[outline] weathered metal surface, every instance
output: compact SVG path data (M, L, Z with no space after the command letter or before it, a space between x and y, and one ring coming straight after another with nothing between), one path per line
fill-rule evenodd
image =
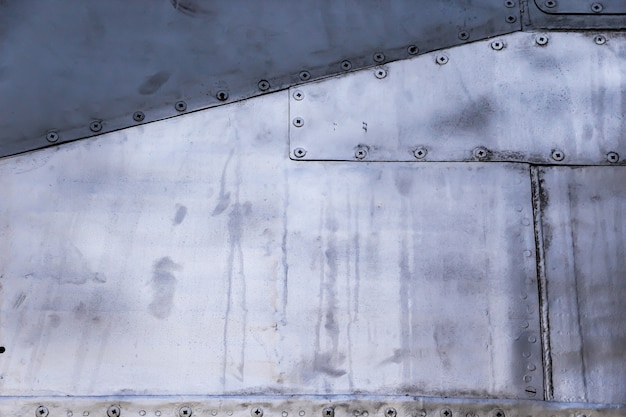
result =
M0 413L7 416L26 417L120 416L177 417L256 417L271 416L294 417L326 417L330 416L381 417L546 417L562 416L573 417L584 416L622 417L626 411L624 407L604 406L576 403L556 403L537 401L493 400L471 400L451 398L360 396L330 396L248 397L141 397L76 398L44 397L36 399L22 398L0 398Z
M607 29L622 30L626 25L626 5L623 0L603 0L599 1L589 0L528 0L522 2L522 18L524 30L551 29L573 29L577 30L596 29Z
M578 0L534 0L535 5L543 12L550 14L576 14L597 16L601 16L619 14L626 14L626 4L621 0L604 0L600 1Z
M626 310L624 306L626 295L626 167L602 168L597 167L569 168L546 167L539 170L541 192L540 196L548 296L550 339L554 386L554 398L558 401L582 401L626 404Z
M0 389L4 395L167 395L338 394L357 393L541 399L543 385L529 167L513 164L300 163L288 159L288 95L284 92L0 161L0 245L0 344L7 349L0 356Z
M446 50L293 88L290 97L290 142L292 158L304 160L440 161L509 161L557 164L613 165L626 163L626 120L623 116L626 111L626 38L623 33L590 34L560 33L517 33Z
M46 137L51 130L50 140L60 143L140 124L223 103L249 97L284 88L309 80L407 57L415 54L511 32L522 29L517 2L507 5L503 0L477 0L470 2L455 2L398 0L384 4L376 0L354 1L298 2L241 0L225 2L209 2L200 0L62 1L47 2L24 0L0 3L0 96L3 102L0 117L0 157L50 145Z

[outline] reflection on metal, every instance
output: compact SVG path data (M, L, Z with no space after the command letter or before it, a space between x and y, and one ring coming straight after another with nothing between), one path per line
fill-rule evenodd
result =
M528 0L523 2L523 24L524 30L552 29L572 29L576 30L593 29L606 29L623 30L626 25L626 3L622 0L602 0L598 1L588 0Z
M280 0L212 2L197 0L112 0L93 2L23 0L0 3L0 55L5 58L0 69L0 96L4 105L0 116L0 157L48 146L47 131L58 132L57 144L221 104L285 88L314 79L409 57L416 54L521 30L518 3L490 0L459 2L397 0L384 7L379 1L285 2ZM102 127L96 131L89 126L96 119Z
M575 165L596 165L625 164L617 155L626 155L625 118L626 104L622 93L626 88L626 38L623 34L606 33L600 46L592 34L566 33L535 34L517 33L500 37L495 41L483 41L421 56L415 59L396 62L384 66L300 86L290 100L290 116L300 121L299 128L289 130L292 155L301 160L434 161L504 161ZM367 156L355 156L356 149L367 149ZM306 149L306 155L295 156L294 149Z

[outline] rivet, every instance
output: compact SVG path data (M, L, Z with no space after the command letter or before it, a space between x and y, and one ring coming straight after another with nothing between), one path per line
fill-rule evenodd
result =
M73 417L73 413L70 409L69 412L68 410L66 414L67 416L68 417Z
M528 339L529 342L532 343L536 343L537 340L535 336L530 336Z
M305 415L306 414L304 410L300 410L299 412L299 416L301 416L301 417Z
M523 323L522 321L521 327L523 328L527 328L529 327L529 323L528 321L524 321Z
M342 69L342 70L347 71L351 69L352 69L352 65L350 61L348 60L343 60L340 65Z
M529 375L524 375L523 380L524 382L528 383L532 381L532 377Z
M487 148L483 147L476 147L473 151L473 155L476 159L481 160L482 160L486 159L489 155L489 151Z
M391 407L390 407L386 409L385 416L388 417L395 417L397 416L397 412L395 408Z
M527 387L526 387L525 391L527 395L527 396L531 397L535 397L537 393L537 391L535 387L529 386Z
M299 74L299 76L302 81L306 81L310 79L311 77L310 73L307 71L301 71Z
M375 74L376 78L381 79L385 78L387 75L387 71L383 68L378 68L375 70Z
M355 152L355 158L359 160L365 159L366 158L368 153L366 149L362 147L359 147Z
M216 416L218 414L217 410L213 409L212 411L211 409L211 414L212 416Z
M145 119L145 115L144 113L140 111L137 111L133 113L133 120L137 122L141 122Z
M382 52L378 52L373 55L373 60L378 63L380 63L384 61L385 60L385 56Z
M527 365L527 369L530 371L535 371L536 369L536 365L531 363Z
M512 15L508 15L505 20L507 21L505 22L511 23L515 23L517 19L516 16Z
M174 106L177 111L182 112L186 111L187 107L187 105L185 101L177 101Z
M322 415L324 417L334 417L335 413L335 411L333 407L327 407L323 410Z
M426 156L428 152L426 148L422 146L416 148L413 152L414 157L418 159L424 159Z
M143 417L144 416L146 415L146 411L144 410L140 410L139 413L139 415Z
M418 54L419 50L419 48L415 45L411 45L407 47L407 50L408 54L413 55L414 55Z
M267 91L270 87L270 83L266 80L261 80L260 82L259 80L258 86L259 90L263 91Z
M531 353L529 352L523 352L522 355L524 358L529 358L531 355Z
M511 8L515 7L515 2L511 0L507 0L506 2L505 0L505 5L507 8Z
M619 162L620 158L620 155L616 152L609 152L607 155L607 161L610 163L615 163Z
M49 131L48 133L47 131L46 137L47 141L53 143L59 140L59 134L55 131Z
M363 417L367 417L369 416L369 412L366 410L365 409L362 413L362 415Z
M547 35L543 34L539 35L535 38L536 45L537 44L541 46L545 46L547 44L548 44L549 39Z
M598 45L604 45L606 42L606 37L602 35L596 35L594 38L594 42Z
M492 416L495 417L506 417L504 411L500 409L495 409L494 411L493 409Z
M192 411L190 407L186 406L179 408L179 417L191 417L192 413Z
M422 410L417 411L416 416L419 417L426 417L427 414L425 410L422 409Z
M557 2L553 0L548 0L544 2L544 5L548 8L554 8L557 4Z
M436 63L440 65L444 65L448 63L449 59L447 55L441 54L440 54L436 56Z
M526 250L523 252L525 257L530 257L532 256L532 252L530 250Z
M36 411L35 415L38 417L47 417L49 413L48 409L44 406L39 406Z
M300 147L293 149L293 153L296 158L303 158L306 154L307 153L305 149Z
M293 125L296 127L302 127L304 125L304 121L302 117L297 117L293 119Z
M156 410L155 412L155 416L160 417L162 413L161 412L160 410Z
M281 417L288 417L288 414L290 414L286 411L282 411L281 415L283 416Z
M221 90L216 93L216 98L220 101L225 101L227 100L229 96L228 92L224 91L225 90Z
M603 6L601 3L597 2L592 4L591 9L594 13L599 13L603 10Z
M256 407L251 410L251 416L254 417L262 417L263 415L263 409L259 407Z
M440 412L441 417L452 417L452 411L448 408L443 408Z
M564 152L558 149L553 149L551 155L552 159L556 161L563 161L565 156Z
M501 41L495 41L491 42L491 48L498 51L503 49L504 47L504 43Z
M527 218L523 218L521 222L523 226L529 226L531 223L530 219Z
M90 123L90 130L93 132L98 132L102 130L102 122L98 120L97 120Z
M470 34L466 31L460 31L458 34L458 38L461 40L465 40L469 39Z
M304 96L304 93L302 91L298 90L296 90L293 94L293 98L298 101L299 101L303 100Z
M121 413L121 410L119 406L117 405L112 405L108 408L107 412L107 416L110 417L120 417Z

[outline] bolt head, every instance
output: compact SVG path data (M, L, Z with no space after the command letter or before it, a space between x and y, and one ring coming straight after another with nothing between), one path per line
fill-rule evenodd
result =
M108 408L107 412L107 416L110 417L120 417L121 413L121 410L119 406L117 405L112 405Z
M565 157L565 155L563 151L556 149L552 151L551 156L553 160L558 161L563 161Z
M607 161L610 163L615 163L619 162L620 158L620 155L616 152L609 152L607 155Z
M441 54L440 54L436 56L436 63L440 65L444 65L448 63L449 59L447 55Z
M228 99L229 95L225 90L221 90L216 93L216 98L220 101L225 101Z
M251 410L251 416L254 417L262 417L263 415L263 409L259 407L256 407Z
M303 100L304 96L304 94L302 91L298 90L296 90L292 95L295 100L299 101Z
M415 45L410 45L409 47L408 45L407 51L410 55L414 55L418 54L419 50L419 48Z
M326 407L323 411L322 416L325 417L334 417L335 413L335 411L333 407Z
M486 159L489 155L489 150L483 147L478 147L473 150L473 156L477 159L482 160Z
M175 103L175 109L180 112L183 112L187 109L187 105L185 101L179 101Z
M296 127L302 127L304 124L304 119L300 117L297 117L293 119L293 125Z
M462 31L458 33L458 38L461 40L465 40L469 39L469 33L466 31Z
M418 159L424 159L426 156L428 152L426 148L424 147L417 147L413 152L414 157Z
M549 8L554 8L557 4L555 0L546 0L544 3L545 6Z
M260 82L259 80L258 86L259 90L263 91L267 91L270 87L270 83L266 80L261 80Z
M145 115L144 113L140 111L136 111L133 115L133 120L137 122L140 122L144 120L145 119Z
M387 71L383 68L378 68L375 70L375 74L376 78L381 79L385 78L387 75Z
M47 141L53 143L58 141L59 139L59 134L55 131L49 131L46 135L46 137Z
M517 17L513 15L508 15L510 16L507 16L505 20L509 23L515 23L517 21Z
M44 406L39 406L36 411L35 416L38 417L47 417L49 413L48 409Z
M93 132L98 132L102 130L102 123L99 121L92 121L90 125L90 130Z
M604 45L606 42L606 37L602 35L596 35L594 38L594 42L598 45Z
M505 5L507 8L511 8L515 7L515 2L512 0L507 0L506 2L505 0Z
M377 53L376 52L373 56L373 60L378 63L380 63L384 61L385 59L385 55L381 52Z
M355 158L361 160L366 158L368 153L366 149L364 148L358 148L355 152Z
M499 41L493 41L491 44L491 48L498 51L503 49L504 47L504 43L505 42L497 40Z
M305 149L300 147L294 149L293 153L296 158L303 158L306 154L307 153Z
M191 417L193 413L190 407L186 406L179 408L179 417Z
M547 45L549 40L548 36L544 34L540 34L542 35L538 35L535 39L536 44L540 45L541 46Z
M352 69L352 65L350 61L346 60L343 60L341 64L341 68L345 71Z
M310 73L307 71L301 71L299 74L299 76L302 81L306 81L310 79L311 77Z
M600 3L593 3L591 7L591 10L595 13L600 13L603 9L603 5Z

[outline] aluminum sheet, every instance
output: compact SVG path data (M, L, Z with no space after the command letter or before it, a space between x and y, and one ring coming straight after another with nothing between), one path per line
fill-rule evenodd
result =
M587 0L529 0L524 2L523 23L524 30L553 29L559 30L568 29L580 30L597 29L604 29L623 30L626 24L626 6L622 0L603 0L599 1Z
M624 136L626 104L622 93L626 88L626 38L623 33L604 33L600 39L592 33L517 33L424 55L331 79L292 88L290 100L290 141L292 158L304 160L429 161L514 161L546 164L609 165L626 163L626 140Z
M569 168L552 167L539 169L541 185L542 219L545 247L545 267L548 285L550 339L554 386L554 398L558 401L582 401L626 404L626 308L624 302L626 295L626 167L602 168L597 167Z
M361 394L541 399L543 390L539 317L529 168L519 164L303 163L290 160L288 149L288 95L283 92L0 161L0 315L0 389L5 396L164 395Z

